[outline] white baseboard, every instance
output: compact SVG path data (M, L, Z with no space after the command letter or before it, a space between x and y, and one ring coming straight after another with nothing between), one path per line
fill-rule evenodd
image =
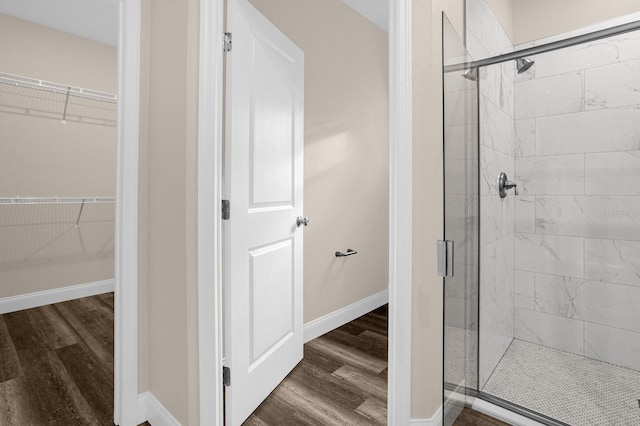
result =
M180 422L165 408L151 392L148 391L138 395L138 408L137 425L148 421L153 426L180 426Z
M147 421L148 415L148 401L150 392L146 392L138 394L137 405L137 411L136 424L139 425Z
M80 298L111 292L115 291L115 281L111 279L102 281L64 287L50 290L3 298L0 299L0 314L38 307Z
M373 295L319 318L304 325L303 330L304 341L305 343L339 327L387 303L389 298L388 288Z
M410 419L410 425L415 426L442 426L442 405L431 418L427 419Z

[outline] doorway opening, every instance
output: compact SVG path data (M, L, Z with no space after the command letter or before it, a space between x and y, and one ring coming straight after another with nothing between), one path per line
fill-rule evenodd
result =
M0 261L2 295L0 305L4 323L2 338L8 355L1 360L15 363L9 368L3 364L3 409L11 423L53 423L73 419L94 423L104 418L119 424L136 417L137 377L136 261L121 261L136 258L137 218L137 164L138 62L135 35L140 23L134 21L139 1L95 1L81 5L87 10L64 11L64 5L3 2L1 6L2 32L18 32L2 38L1 116L3 121L3 172L1 202L3 251ZM100 377L92 381L76 361L82 358ZM55 400L75 393L58 405ZM82 22L68 17L83 16ZM133 231L123 236L122 229ZM98 402L91 396L101 394Z
M233 48L227 55L227 121L225 179L223 197L231 202L231 219L224 223L225 282L226 364L231 370L232 386L226 389L227 412L232 424L241 424L303 357L303 344L388 302L389 250L389 69L387 32L342 1L275 4L271 2L237 0L230 4L228 29L233 38ZM235 406L245 407L236 414ZM351 28L346 34L341 28Z

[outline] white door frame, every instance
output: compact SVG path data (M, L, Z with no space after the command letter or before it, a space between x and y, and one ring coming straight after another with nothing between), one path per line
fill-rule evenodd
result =
M114 423L123 426L137 425L138 376L138 203L138 158L139 120L141 0L115 0L119 7L118 70L117 167L115 257L115 303L114 356Z
M223 41L225 0L200 0L199 124L198 135L198 284L199 390L200 424L223 426L222 341L223 336L222 305L221 252L222 248L220 207L222 190L222 128L224 112L223 94L224 70ZM390 215L389 282L389 354L388 425L403 426L409 424L411 407L411 355L412 217L412 0L390 0L389 39L389 126L389 211Z

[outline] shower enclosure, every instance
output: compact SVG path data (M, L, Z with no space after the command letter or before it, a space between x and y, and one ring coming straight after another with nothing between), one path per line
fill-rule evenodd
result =
M453 425L464 406L502 407L548 425L640 425L640 57L640 22L631 22L569 39L514 47L484 0L468 2L466 43L462 42L445 18L443 24L444 99L445 239L454 241L454 275L445 278L444 358L444 425Z

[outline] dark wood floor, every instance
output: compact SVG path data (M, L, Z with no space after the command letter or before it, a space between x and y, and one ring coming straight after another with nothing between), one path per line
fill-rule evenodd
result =
M460 415L454 424L454 426L508 426L510 425L501 421L490 417L486 415L473 410L469 408L464 408Z
M101 295L0 315L0 425L48 425L113 425L113 364L114 302L113 293Z
M113 332L114 328L113 293L0 315L0 426L113 425ZM303 360L253 414L244 424L251 426L302 425L386 425L387 361L387 310L385 306L306 344ZM506 424L466 408L456 422L454 426L502 426Z
M303 425L325 426L336 425L386 425L387 406L387 307L384 306L304 345L304 358L300 363L257 409L244 424L250 426Z

